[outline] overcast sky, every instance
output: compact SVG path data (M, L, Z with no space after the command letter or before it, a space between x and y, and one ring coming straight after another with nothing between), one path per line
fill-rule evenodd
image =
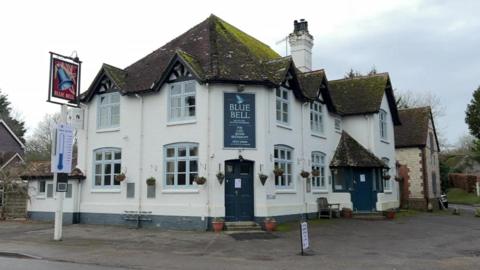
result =
M480 84L480 1L473 0L429 1L375 1L371 0L353 1L224 1L67 1L17 1L0 2L0 89L8 95L15 110L23 116L31 133L44 114L59 111L59 106L46 103L49 71L49 51L70 55L75 49L82 61L82 92L87 88L103 63L124 68L192 27L206 18L212 13L269 45L279 53L285 56L285 44L275 44L293 30L293 20L303 18L309 22L310 33L314 36L313 61L314 68L325 68L329 80L340 78L351 68L365 73L374 65L378 71L389 71L394 89L421 93L429 90L439 97L446 108L446 115L438 124L450 143L455 143L458 137L468 132L464 120L464 112L473 92Z

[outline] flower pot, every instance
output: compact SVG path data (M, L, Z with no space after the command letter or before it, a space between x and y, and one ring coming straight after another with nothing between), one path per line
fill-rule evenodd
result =
M149 186L154 186L156 182L156 179L152 177L153 178L149 178L146 180L146 184Z
M388 180L392 177L389 175L384 175L383 178L384 180Z
M304 171L303 171L299 174L304 178L308 178L310 174L311 173Z
M202 185L206 183L206 178L204 177L197 177L196 176L195 181L198 185Z
M387 219L392 220L395 218L395 211L387 211L385 215Z
M275 220L269 220L264 222L265 228L267 232L272 232L276 230L276 228L277 224Z
M268 178L268 176L263 174L259 174L259 178L263 186L264 184L265 186L266 181Z
M225 176L222 172L218 172L216 175L218 181L221 186L224 180Z
M222 221L212 221L212 226L214 230L214 232L218 232L217 233L222 231L224 226L224 222Z
M115 179L116 181L121 182L125 180L126 179L126 175L122 173L117 175L116 174Z
M343 208L341 212L341 216L344 218L352 218L353 216L353 212L352 210L347 208Z

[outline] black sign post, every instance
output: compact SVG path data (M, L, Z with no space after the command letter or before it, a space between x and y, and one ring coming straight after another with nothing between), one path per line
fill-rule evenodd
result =
M255 111L255 94L243 93L224 93L224 148L256 148Z
M57 180L56 192L67 192L68 186L68 174L66 173L58 173Z

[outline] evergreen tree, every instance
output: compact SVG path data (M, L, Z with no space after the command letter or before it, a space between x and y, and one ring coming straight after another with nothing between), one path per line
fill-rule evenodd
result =
M478 139L480 139L480 86L473 92L473 97L467 107L465 120L469 128L471 134L474 136Z
M21 120L14 116L11 108L11 104L8 99L7 95L2 93L0 88L0 119L3 120L16 135L22 142L25 142L24 136L26 131L25 126L25 122Z

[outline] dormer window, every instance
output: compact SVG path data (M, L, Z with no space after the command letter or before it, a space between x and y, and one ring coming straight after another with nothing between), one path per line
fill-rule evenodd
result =
M388 139L387 126L387 112L383 110L380 110L379 115L379 121L380 133L380 137L382 140L386 140Z
M97 129L112 129L120 127L120 94L117 92L113 92L104 94L98 96L97 117Z
M288 125L289 123L289 91L285 88L281 87L276 89L276 119L278 123Z
M321 103L316 101L310 104L310 118L311 128L312 132L316 134L322 135L324 134L323 107Z
M178 82L170 84L169 95L168 113L170 122L178 121L191 120L195 119L196 111L196 91L195 80L188 81Z

